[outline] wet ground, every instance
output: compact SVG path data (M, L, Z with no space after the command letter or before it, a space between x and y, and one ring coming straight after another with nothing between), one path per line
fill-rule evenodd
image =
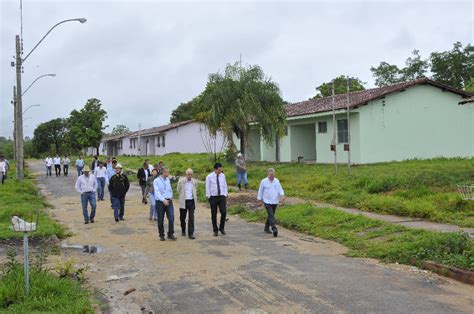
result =
M140 204L139 187L134 183L126 199L125 222L115 223L109 201L99 202L95 224L84 225L78 194L74 191L75 175L71 170L71 177L44 177L42 163L34 163L29 166L38 174L38 182L49 202L54 205L53 215L75 234L62 243L62 259L73 258L79 263L89 265L87 276L92 287L99 289L109 304L109 311L115 313L157 313L168 312L191 313L273 313L277 312L306 313L362 313L373 312L396 313L433 313L474 312L474 288L412 267L390 264L382 264L374 260L345 257L346 248L336 243L304 235L281 228L278 239L263 233L263 225L248 223L232 215L226 227L227 235L213 237L210 221L210 209L202 203L196 209L196 241L181 236L179 221L175 222L177 241L158 242L157 225L148 219L148 206Z

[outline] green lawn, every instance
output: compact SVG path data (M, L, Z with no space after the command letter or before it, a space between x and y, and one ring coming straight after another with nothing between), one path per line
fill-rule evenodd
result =
M457 233L442 233L408 228L368 218L362 215L355 215L328 208L317 208L309 204L294 205L284 206L278 209L276 215L277 223L291 229L322 238L335 241L347 246L350 250L347 255L351 256L376 258L382 261L421 265L425 261L433 261L447 265L474 270L474 241L465 234ZM266 218L266 212L262 210L250 211L240 205L229 208L229 213L238 214L243 218L255 222L263 222Z
M66 228L50 217L45 211L48 205L43 198L38 193L38 189L34 184L33 180L28 174L24 181L18 182L13 179L7 179L4 185L0 185L0 240L18 238L23 238L22 232L14 232L11 228L11 217L16 215L28 221L36 221L36 215L39 214L38 226L38 230L31 234L32 237L46 237L55 235L59 238L65 238L68 234ZM15 172L14 168L9 171Z
M287 195L344 206L357 208L368 211L421 218L433 221L449 223L467 227L474 227L474 202L462 200L456 189L456 184L474 184L474 159L463 159L459 158L416 160L355 166L351 168L351 176L348 177L344 165L340 165L338 176L334 176L334 166L319 164L314 165L287 163L282 164L268 163L250 163L248 173L250 187L256 189L260 181L265 176L267 167L274 167ZM154 163L162 160L170 167L172 174L182 175L187 167L194 168L196 178L203 180L212 169L212 163L206 154L167 154L169 155L148 157ZM119 161L126 169L135 171L142 166L144 158L118 156ZM224 163L225 170L229 184L236 184L234 164Z

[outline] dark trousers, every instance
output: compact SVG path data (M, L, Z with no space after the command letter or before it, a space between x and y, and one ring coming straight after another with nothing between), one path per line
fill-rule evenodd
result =
M180 218L182 233L184 234L186 231L186 217L188 212L189 212L188 225L188 236L192 236L194 233L194 218L195 204L194 200L186 200L185 203L185 208L180 208Z
M56 164L54 166L55 170L55 174L56 176L60 176L61 172L61 166Z
M50 171L52 171L52 167L50 166L46 166L46 176L51 176L52 172Z
M63 172L64 176L67 176L68 174L68 165L63 165Z
M158 227L159 235L162 239L165 235L164 230L164 219L165 211L168 219L168 237L174 235L174 209L172 200L168 200L170 205L166 206L165 206L163 202L158 200L156 202L156 207L158 219Z
M216 232L224 230L225 226L226 214L226 197L222 195L218 196L210 196L209 201L211 209L211 216L213 228L213 231ZM221 215L219 229L217 226L217 211L218 207Z
M1 179L1 183L4 184L5 176L6 178L6 173L0 172Z
M264 205L267 212L267 219L265 225L265 230L269 230L269 227L273 228L271 229L276 229L275 222L275 215L276 209L278 205L276 204L269 204L265 203Z
M124 216L124 211L125 197L117 197L111 196L112 206L112 207L114 210L114 215L115 219L123 218Z

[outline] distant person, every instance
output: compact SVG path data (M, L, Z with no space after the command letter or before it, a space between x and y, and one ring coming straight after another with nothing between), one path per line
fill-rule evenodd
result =
M125 204L125 196L128 191L130 186L128 178L125 174L122 174L122 167L118 162L115 166L115 173L110 179L108 188L111 195L112 206L114 210L114 217L116 222L119 222L119 220L124 220Z
M63 172L64 176L68 176L68 172L70 161L69 157L66 154L63 159Z
M46 176L52 176L52 168L53 162L52 158L48 155L46 159L45 160L46 172Z
M275 222L275 215L276 209L280 201L284 201L284 192L281 185L279 181L275 176L275 171L273 168L269 168L267 172L267 177L261 181L257 196L258 201L262 202L267 212L267 219L265 225L264 231L267 233L273 233L274 237L277 237L278 231ZM272 231L269 230L271 226Z
M99 163L98 156L94 156L92 161L91 164L91 171L94 171L97 166L98 168Z
M152 166L149 159L145 159L145 161L144 161L147 165L150 173L151 175L151 171L154 169L153 164Z
M146 162L144 162L142 168L138 169L137 176L142 193L142 200L145 195L145 191L148 177L150 176L150 171Z
M246 162L243 155L244 154L238 153L237 158L235 162L236 165L237 183L240 192L241 190L241 184L243 181L245 189L249 188L248 187L247 171Z
M147 195L150 202L150 205L149 220L157 220L156 201L154 197L154 181L158 176L158 171L155 169L153 169L150 176L149 176L147 180L145 192L143 196L142 202L147 205Z
M94 176L96 177L97 183L97 188L98 200L100 201L104 201L104 196L105 184L108 183L107 170L104 166L104 162L99 162L99 164L94 170Z
M117 162L116 160L111 160L110 164L107 167L106 173L107 175L108 180L107 181L109 185L110 183L111 177L115 175L115 169ZM111 208L113 209L112 196L109 192Z
M180 219L181 227L183 236L186 236L186 217L188 214L188 237L191 239L195 239L194 234L194 213L197 201L197 180L193 178L193 170L189 168L186 171L186 176L178 181L177 190L179 197Z
M1 182L3 185L5 180L6 174L6 164L4 156L0 156L0 172Z
M55 167L55 173L56 177L60 176L61 174L61 159L59 155L56 155L53 159L54 169Z
M8 177L9 170L10 168L10 164L8 159L4 158L5 166L5 171L4 178L2 179L7 179ZM2 183L3 185L3 182Z
M84 167L84 163L85 165L83 158L82 160L82 156L79 156L75 163L76 168L78 176L80 176L82 173Z
M158 218L158 226L159 236L161 241L165 241L164 224L164 219L165 211L167 216L168 222L168 232L167 237L171 240L176 240L176 237L174 235L174 210L172 198L173 198L173 193L169 177L169 169L164 166L161 168L162 174L154 180L154 195L156 202L156 206Z
M227 184L225 176L222 170L222 164L217 162L214 166L214 171L209 174L206 178L206 196L209 201L211 209L211 217L214 235L214 236L218 236L218 230L224 235L226 234L225 230L226 212L226 199L228 194L227 189ZM218 207L221 215L219 228L217 225L217 211Z
M78 193L81 193L81 202L83 211L84 223L86 224L90 223L94 223L94 221L96 210L96 199L95 195L97 187L97 183L95 178L93 174L90 174L90 168L86 165L82 170L83 174L78 177L76 181L75 188ZM91 210L90 217L87 208L89 202L91 206Z

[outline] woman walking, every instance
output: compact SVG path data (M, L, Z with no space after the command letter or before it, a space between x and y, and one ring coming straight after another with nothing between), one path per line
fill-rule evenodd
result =
M145 191L143 195L143 200L142 202L146 204L147 202L147 195L150 202L150 207L149 220L157 220L156 201L154 197L154 188L153 183L155 179L156 179L158 175L158 171L157 169L153 169L151 173L151 176L148 177L146 184Z

